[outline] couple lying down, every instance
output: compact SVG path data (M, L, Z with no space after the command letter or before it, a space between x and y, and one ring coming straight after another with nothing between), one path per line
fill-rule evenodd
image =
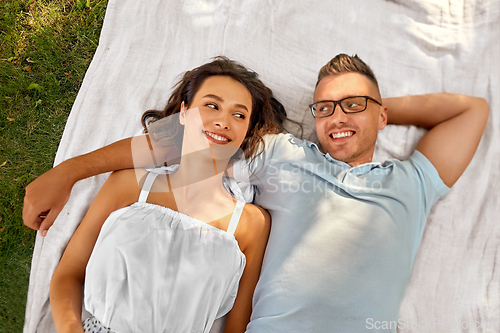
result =
M186 73L178 84L163 111L148 111L143 116L143 125L150 135L123 140L94 152L65 161L30 184L26 192L24 214L25 224L45 234L69 196L71 188L77 180L106 171L115 170L101 189L67 247L51 281L50 300L57 332L92 332L101 329L119 332L209 332L215 320L227 314L224 332L396 332L396 326L369 328L368 321L396 322L425 223L432 206L459 178L473 157L488 118L488 106L484 99L454 94L434 94L382 99L374 73L360 58L339 54L320 70L310 110L315 119L319 145L281 133L284 115L269 90L254 73L223 56ZM377 134L387 123L418 125L429 130L407 161L392 159L381 164L372 161ZM244 201L237 182L256 186L254 205ZM82 298L92 316L81 325ZM148 170L139 168L165 163L169 165ZM170 161L177 153L179 157L174 165ZM105 157L106 163L93 163Z

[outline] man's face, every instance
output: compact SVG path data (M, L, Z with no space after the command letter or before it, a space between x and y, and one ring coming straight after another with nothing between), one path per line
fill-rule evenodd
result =
M387 122L387 109L369 100L366 110L358 113L344 113L338 104L334 110L334 114L328 117L315 119L317 133L323 152L327 152L334 158L354 166L364 163L371 162L377 137L378 131L384 128ZM381 102L381 96L375 84L362 74L354 73L342 73L344 74L331 75L322 79L315 90L314 102L325 101L334 101L353 96L369 96Z

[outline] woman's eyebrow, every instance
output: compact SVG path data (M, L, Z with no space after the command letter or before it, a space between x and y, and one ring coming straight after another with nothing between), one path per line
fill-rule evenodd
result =
M224 99L216 95L212 94L208 94L202 97L204 98L209 97L207 98L212 98L220 102L224 102ZM248 112L248 108L245 105L236 103L234 105L239 108L241 108Z

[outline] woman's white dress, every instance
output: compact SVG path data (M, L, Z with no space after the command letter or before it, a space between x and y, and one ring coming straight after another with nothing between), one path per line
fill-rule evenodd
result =
M239 282L245 266L245 257L233 235L244 207L244 201L237 201L227 232L168 208L145 202L157 174L153 171L148 174L140 195L138 202L113 212L104 223L86 269L84 296L85 307L101 325L117 332L163 332L209 332L214 320L224 315L232 308L237 292Z

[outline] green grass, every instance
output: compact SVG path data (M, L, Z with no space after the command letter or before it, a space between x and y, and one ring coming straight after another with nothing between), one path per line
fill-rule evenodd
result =
M107 1L103 0L44 0L0 0L0 333L22 332L25 310L29 271L36 232L24 226L22 220L22 206L25 187L33 180L51 167L65 124L78 90L97 46Z

